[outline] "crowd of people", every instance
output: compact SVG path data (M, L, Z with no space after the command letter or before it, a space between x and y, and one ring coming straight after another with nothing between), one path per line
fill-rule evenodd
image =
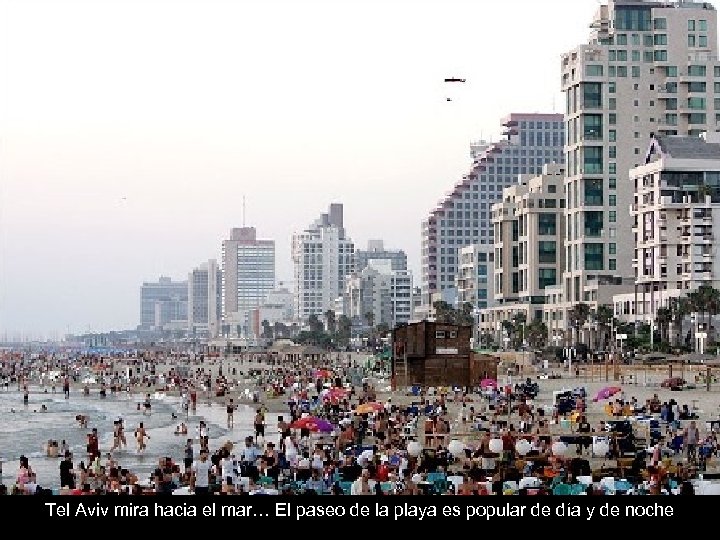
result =
M322 370L295 362L280 364L256 358L247 371L255 386L252 391L230 397L244 373L236 368L222 368L213 375L199 358L184 371L165 363L165 369L145 360L133 360L134 376L112 379L111 388L155 388L158 383L178 389L181 415L196 410L199 391L227 412L227 427L237 440L216 441L213 449L206 422L200 419L196 437L188 437L182 455L161 457L150 477L140 477L122 465L122 452L127 446L123 418L114 421L112 446L102 452L96 427L87 436L86 456L79 460L64 443L49 445L60 459L59 470L61 488L54 493L81 494L333 494L372 495L423 494L427 495L576 494L626 493L633 494L692 494L694 478L717 456L718 444L715 430L702 430L688 409L673 400L656 405L657 396L642 405L622 393L608 397L600 420L588 421L590 405L584 389L544 401L538 398L538 384L529 380L513 387L495 384L469 389L417 389L413 392L378 391L379 379L339 356ZM1 490L17 494L45 493L26 456L21 455L15 485ZM234 418L239 407L253 407L253 432L239 433ZM134 431L137 452L145 452L150 434L141 421ZM26 388L28 371L5 372L5 380ZM71 370L64 370L68 386L83 384ZM149 392L138 408L151 415ZM185 421L175 428L176 435L188 435ZM76 422L87 429L87 417L78 417Z

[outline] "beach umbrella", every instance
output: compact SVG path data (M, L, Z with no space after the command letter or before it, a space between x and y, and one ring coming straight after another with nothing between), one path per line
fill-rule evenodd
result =
M361 404L357 406L354 412L357 414L366 414L383 411L384 409L384 405L380 403L374 402L370 402L372 403L367 403Z
M323 399L331 401L336 400L344 399L348 394L347 389L334 387L329 389L323 390L322 395Z
M493 388L497 388L498 385L496 380L487 378L488 379L483 379L480 384L481 389Z
M325 419L311 416L298 419L289 425L293 429L307 429L313 432L330 433L335 430L334 425Z
M621 387L605 387L598 392L593 401L596 402L607 399L622 391Z

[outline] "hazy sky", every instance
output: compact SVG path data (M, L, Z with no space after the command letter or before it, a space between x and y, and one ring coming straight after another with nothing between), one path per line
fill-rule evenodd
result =
M499 118L510 112L562 112L558 56L586 39L598 0L430 0L255 0L86 0L0 0L0 333L35 335L135 327L139 321L139 285L162 275L185 279L190 268L210 258L219 258L221 241L232 227L241 225L242 195L247 197L246 223L277 242L277 277L291 278L290 241L292 232L307 225L332 202L344 202L347 231L360 247L371 238L383 238L390 247L404 248L419 282L420 220L469 168L469 141L499 134ZM443 84L444 77L467 78L465 86Z

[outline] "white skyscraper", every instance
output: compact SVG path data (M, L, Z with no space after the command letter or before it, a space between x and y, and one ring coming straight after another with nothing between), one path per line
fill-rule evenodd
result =
M346 276L353 272L354 244L346 235L343 223L343 204L331 204L328 213L324 214L304 231L294 234L292 241L292 252L295 274L295 313L298 318L305 319L312 314L321 315L334 307L334 301L344 293Z
M718 61L716 11L709 2L661 2L624 0L610 2L600 7L591 26L592 31L588 42L562 56L562 88L566 96L566 154L567 174L565 182L567 205L566 263L563 280L565 314L575 303L584 302L593 307L606 302L603 285L634 287L633 263L635 244L632 234L633 221L629 209L634 200L636 186L629 178L629 171L642 163L652 135L696 135L715 128L720 112L720 65Z

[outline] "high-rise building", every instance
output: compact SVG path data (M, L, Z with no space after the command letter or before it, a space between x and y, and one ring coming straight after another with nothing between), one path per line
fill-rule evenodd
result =
M544 164L553 162L562 163L564 134L563 117L559 114L520 114L514 113L503 119L504 138L496 143L475 143L471 144L472 169L436 207L422 225L422 252L421 285L424 305L428 304L433 294L455 286L459 263L459 250L463 247L476 244L489 246L493 241L493 231L491 219L491 206L501 199L503 189L513 184L520 174L539 174Z
M218 265L216 260L212 259L189 272L188 280L188 331L190 336L206 337L213 338L218 336L222 315L222 272Z
M170 277L161 276L157 282L144 282L141 287L141 315L140 330L161 330L171 322L187 321L188 295L188 281L172 281Z
M720 261L717 256L720 237L713 231L720 226L720 133L712 132L703 137L675 136L656 137L651 143L642 164L631 171L630 176L636 190L635 201L631 208L634 224L636 248L633 264L636 270L635 292L614 296L615 312L617 317L628 322L653 322L660 307L668 307L672 298L680 297L704 285L717 288L720 283Z
M564 266L564 248L565 226L564 218L565 196L563 191L565 167L557 164L547 164L538 176L527 175L521 176L519 183L504 190L503 200L493 206L494 240L494 299L496 305L483 313L481 319L481 331L501 330L499 323L511 319L515 314L522 313L528 322L544 319L543 310L547 294L546 288L558 285Z
M351 239L347 237L343 220L343 204L331 204L328 213L321 214L320 218L303 231L293 235L292 244L292 253L295 277L295 316L303 320L312 315L322 315L328 310L334 309L334 302L345 291L345 277L353 272L354 264L354 245Z
M474 244L460 249L460 267L456 278L457 300L458 306L468 303L472 304L474 309L484 309L494 306L494 250L493 245Z
M393 270L391 259L371 259L363 270L349 275L346 284L344 306L345 314L352 319L363 324L368 324L367 315L371 312L373 325L386 324L392 329L399 324L406 323L411 320L413 311L412 298L412 273L406 270Z
M668 2L612 0L599 8L592 23L589 41L562 56L562 88L566 97L566 176L567 210L566 265L563 281L565 309L581 301L595 308L601 301L597 283L614 284L633 280L634 242L628 241L633 219L628 209L634 200L636 185L628 178L629 170L642 164L648 143L653 135L696 135L715 128L720 112L715 110L720 88L720 66L718 59L716 11L710 3L685 1Z
M223 316L226 320L225 326L233 326L231 333L247 336L249 331L247 317L249 310L259 307L275 286L275 240L261 240L257 238L256 229L252 227L232 228L229 239L222 241L222 288ZM226 321L234 321L228 325ZM229 332L226 327L224 334Z
M357 273L366 268L370 260L390 260L392 264L392 270L407 270L407 254L402 250L385 249L383 240L369 240L368 245L366 250L357 249L355 252L355 263L354 268Z

